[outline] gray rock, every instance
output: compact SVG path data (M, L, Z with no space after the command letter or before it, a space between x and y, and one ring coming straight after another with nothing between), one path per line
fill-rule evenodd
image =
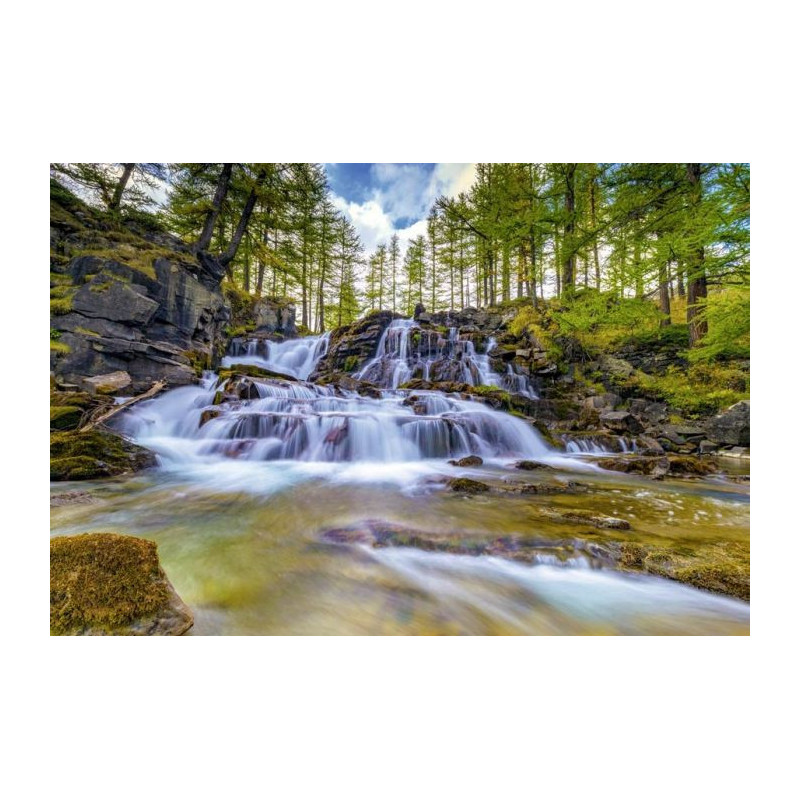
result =
M600 414L600 422L603 426L616 433L632 433L634 434L642 432L644 429L640 422L629 411L611 411Z
M90 393L114 394L128 387L132 381L130 374L128 372L120 370L115 372L88 378L83 381L85 387Z
M750 405L749 401L742 401L732 406L720 414L714 417L707 423L706 430L709 439L719 444L749 447L750 443L750 432L749 419Z

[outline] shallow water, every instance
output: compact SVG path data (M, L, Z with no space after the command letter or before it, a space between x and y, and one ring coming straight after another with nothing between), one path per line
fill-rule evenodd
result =
M97 502L51 509L53 536L92 531L112 531L151 538L158 543L162 564L178 592L196 613L193 635L216 634L748 634L749 604L664 579L595 566L578 558L544 558L533 566L493 556L452 555L398 547L375 549L359 544L336 545L320 541L321 532L372 518L456 537L535 535L556 541L566 536L603 537L608 533L540 518L538 508L585 509L629 519L634 529L627 535L637 541L663 538L749 540L749 506L747 489L722 481L654 482L599 472L573 458L574 472L558 472L559 477L580 480L590 491L574 495L462 497L435 481L458 474L493 482L543 480L546 476L512 469L508 460L462 470L434 460L411 463L349 464L225 460L215 463L174 466L119 480L74 484L52 484L54 494L76 489L90 491ZM553 456L563 468L567 458Z

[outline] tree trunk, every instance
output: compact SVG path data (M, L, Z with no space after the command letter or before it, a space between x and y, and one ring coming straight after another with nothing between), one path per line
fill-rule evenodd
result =
M565 173L566 187L565 198L566 221L565 226L563 248L564 254L564 269L562 279L563 290L568 294L574 287L575 261L574 232L575 228L575 199L574 180L576 164L568 164Z
M696 346L708 332L708 324L703 315L707 296L707 282L705 270L704 247L698 243L691 248L687 269L688 288L687 307L687 320L689 327L689 335L690 347ZM702 201L701 167L699 163L694 164L690 163L687 167L687 176L690 186L690 200L693 219L698 214L700 205Z
M224 201L228 191L233 165L233 164L224 163L222 168L211 207L207 213L202 232L196 246L197 250L208 250L212 239L213 233L222 204Z
M257 200L257 192L258 188L266 176L266 171L261 169L256 179L256 183L251 190L249 194L243 210L229 246L226 251L219 259L220 263L227 267L234 259L248 225Z
M114 211L118 210L120 206L123 193L135 167L135 163L125 163L123 166L123 172L117 184L112 198L109 204L109 210Z
M595 286L599 291L601 287L601 280L599 254L597 231L596 208L596 178L592 178L590 197L591 207L591 222L593 230L593 252L595 275Z

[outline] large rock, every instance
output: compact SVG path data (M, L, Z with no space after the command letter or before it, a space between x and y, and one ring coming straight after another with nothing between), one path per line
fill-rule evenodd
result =
M338 373L353 373L360 369L376 354L381 337L391 321L402 316L390 311L375 311L360 320L336 329L332 332L327 353L318 363L315 372L309 377L313 381Z
M742 401L732 406L725 411L711 419L706 426L707 438L719 444L749 447L750 443L750 432L749 419L750 405L749 401Z
M179 597L160 566L155 543L144 539L107 533L94 533L50 539L50 629L52 635L181 635L193 625L193 613Z
M89 431L70 430L50 434L50 481L85 480L114 476L147 468L156 464L156 457L151 451L130 442L115 434L94 429Z
M265 297L256 301L253 307L253 313L255 324L255 333L277 334L286 338L291 338L297 336L297 330L295 324L296 309L293 303Z
M51 370L63 384L84 385L84 379L120 372L130 375L130 383L119 390L121 394L136 395L160 379L177 386L195 381L198 367L213 365L223 350L231 311L219 286L225 270L213 256L205 253L194 254L186 244L170 234L137 228L135 223L114 224L75 198L67 201L58 193L51 195L51 269L56 271L51 323L65 349L51 353Z
M641 423L630 412L624 411L609 411L600 415L600 423L609 430L615 433L629 433L634 434L641 433L644 429Z

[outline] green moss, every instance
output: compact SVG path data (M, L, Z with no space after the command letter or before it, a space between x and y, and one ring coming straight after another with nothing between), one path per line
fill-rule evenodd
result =
M732 596L745 600L750 599L750 558L749 545L741 542L684 543L678 542L656 545L631 542L624 542L620 548L620 567L646 572L695 586L701 589Z
M71 352L71 348L66 343L58 341L50 340L50 352L55 353L66 354Z
M456 478L448 481L448 486L452 491L470 495L488 492L490 488L487 484L467 478Z
M356 371L360 363L360 359L356 356L352 355L347 358L344 363L343 368L344 372L351 373Z
M111 633L138 620L152 616L171 602L168 586L158 561L156 543L139 538L102 533L52 538L50 545L50 634L61 635L100 631Z
M71 431L52 433L50 437L50 481L75 480L82 480L116 475L150 466L154 463L154 458L149 451L126 441L117 435L97 430L83 432Z
M75 429L79 425L84 413L84 409L76 406L50 406L50 429L59 431Z

